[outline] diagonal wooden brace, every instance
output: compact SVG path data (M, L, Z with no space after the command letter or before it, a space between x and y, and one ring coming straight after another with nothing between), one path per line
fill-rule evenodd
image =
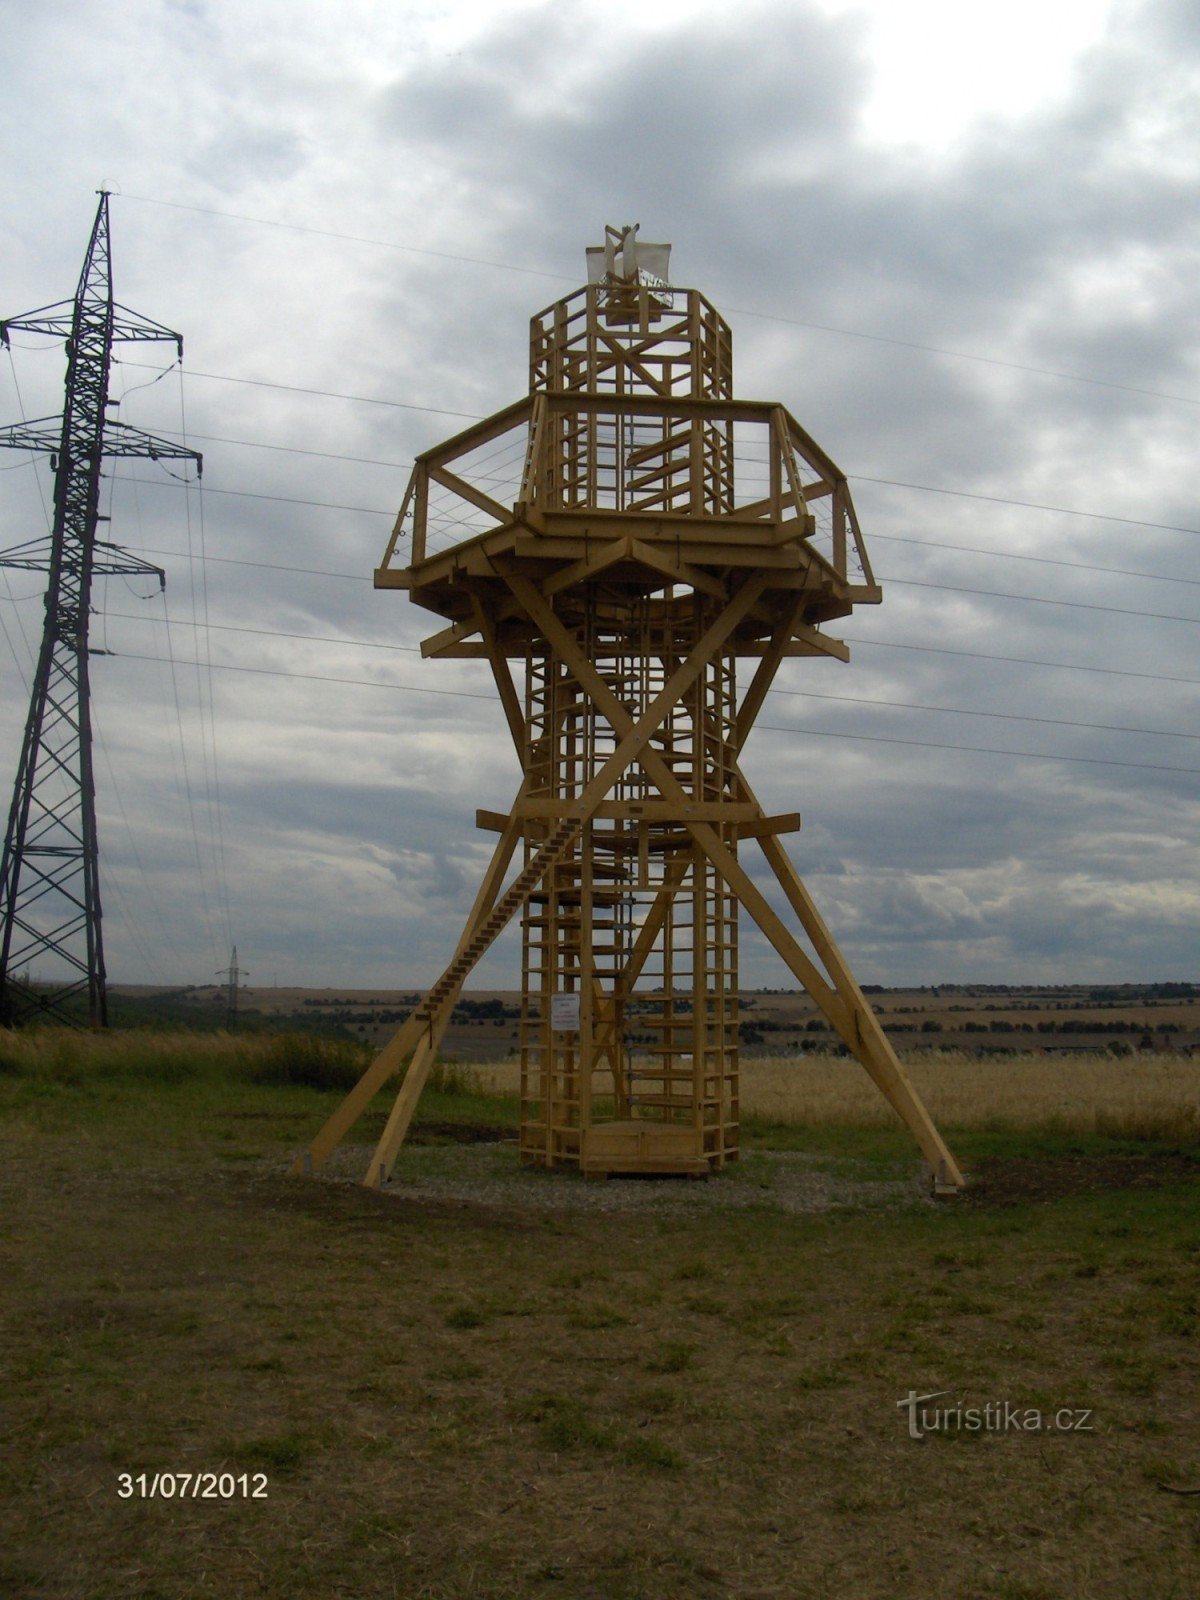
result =
M838 951L777 840L772 839L768 856L792 905L805 907L804 917L823 930L822 959L849 982L833 987L802 949L711 824L686 821L690 833L752 917L905 1122L942 1184L963 1186L961 1171L936 1129ZM584 655L572 635L524 579L520 596L543 632L619 736L632 729L631 715ZM665 798L680 804L682 821L689 796L659 754L649 744L641 751L640 764Z
M683 662L636 724L621 707L626 727L614 751L572 806L573 816L562 824L498 901L499 887L523 830L514 810L500 838L453 961L292 1167L294 1174L318 1171L378 1091L417 1048L426 1032L439 1040L467 975L554 863L563 854L630 765L645 753L649 739L760 596L766 579L751 579L698 643L695 651ZM404 1137L435 1054L437 1043L413 1058L365 1181L377 1184L383 1171L389 1171ZM527 610L531 599L539 608L544 604L538 591L525 579L509 577L508 583ZM516 800L523 800L527 786L523 784Z

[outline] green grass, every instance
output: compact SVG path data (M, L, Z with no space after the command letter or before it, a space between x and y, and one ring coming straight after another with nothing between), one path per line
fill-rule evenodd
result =
M0 1040L0 1239L6 1448L0 1461L0 1588L26 1600L364 1595L445 1600L657 1600L842 1594L873 1600L940 1594L1158 1600L1200 1590L1195 1501L1161 1491L1200 1483L1200 1185L1166 1142L975 1131L952 1141L968 1167L1108 1175L1075 1191L933 1205L913 1195L885 1207L788 1214L772 1185L748 1204L726 1205L786 1150L849 1181L916 1169L910 1144L887 1130L753 1128L746 1163L702 1190L708 1205L638 1211L547 1211L521 1197L582 1183L569 1175L522 1173L511 1150L486 1145L406 1150L398 1171L509 1173L496 1203L285 1177L286 1165L339 1101L336 1089L263 1079L261 1044L143 1037L77 1042ZM897 1400L943 1387L963 1401L1095 1408L1094 1434L907 1437ZM119 1499L117 1474L185 1470L267 1474L269 1500L179 1503ZM419 1118L510 1126L514 1108L477 1094L468 1075L444 1075ZM387 1112L383 1094L354 1138L370 1138Z

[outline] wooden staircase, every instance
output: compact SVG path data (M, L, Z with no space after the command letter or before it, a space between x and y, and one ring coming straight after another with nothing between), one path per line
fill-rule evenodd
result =
M412 1014L414 1019L432 1027L449 998L457 992L474 966L549 870L558 864L581 833L583 821L571 819L560 824L510 886L467 943L463 945L451 964L425 995Z

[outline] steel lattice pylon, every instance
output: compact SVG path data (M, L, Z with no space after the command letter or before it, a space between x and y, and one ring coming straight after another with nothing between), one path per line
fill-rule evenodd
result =
M0 1024L15 1025L41 1014L66 1022L79 1022L78 998L86 994L88 1019L94 1027L107 1024L88 672L91 587L94 575L165 574L97 537L104 457L170 458L201 463L199 453L107 418L112 345L120 341L170 341L183 357L180 335L113 302L108 195L102 191L75 299L0 321L0 339L6 346L12 329L64 338L68 358L63 415L0 428L0 446L50 453L55 475L52 533L0 552L0 565L48 573L43 631L0 867ZM35 986L16 974L47 958L50 966Z

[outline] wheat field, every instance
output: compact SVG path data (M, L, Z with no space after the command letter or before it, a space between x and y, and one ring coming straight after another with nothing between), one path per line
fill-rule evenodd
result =
M906 1062L906 1070L935 1121L948 1128L999 1127L1074 1133L1183 1138L1200 1133L1200 1064L1180 1053L1147 1053L1120 1059L1105 1053L1060 1057L1032 1054L981 1060L950 1051L922 1053ZM886 1126L895 1122L894 1114L856 1061L817 1055L790 1060L747 1058L741 1063L740 1102L742 1115L797 1125ZM480 1088L491 1094L513 1094L519 1090L519 1067L515 1062L475 1068Z
M906 1069L934 1120L944 1128L989 1128L1188 1140L1200 1135L1200 1062L1180 1052L1142 1052L1121 1058L1102 1052L1059 1056L1033 1053L980 1059L956 1051L920 1051L907 1058ZM139 1077L170 1083L212 1070L241 1078L346 1091L368 1063L371 1054L360 1045L294 1034L271 1036L116 1030L96 1036L61 1030L33 1030L0 1039L0 1071L69 1080ZM887 1127L896 1117L859 1064L852 1059L816 1054L792 1059L742 1057L740 1084L741 1116L792 1126ZM436 1068L430 1089L513 1097L519 1092L519 1064L509 1059L502 1063Z

